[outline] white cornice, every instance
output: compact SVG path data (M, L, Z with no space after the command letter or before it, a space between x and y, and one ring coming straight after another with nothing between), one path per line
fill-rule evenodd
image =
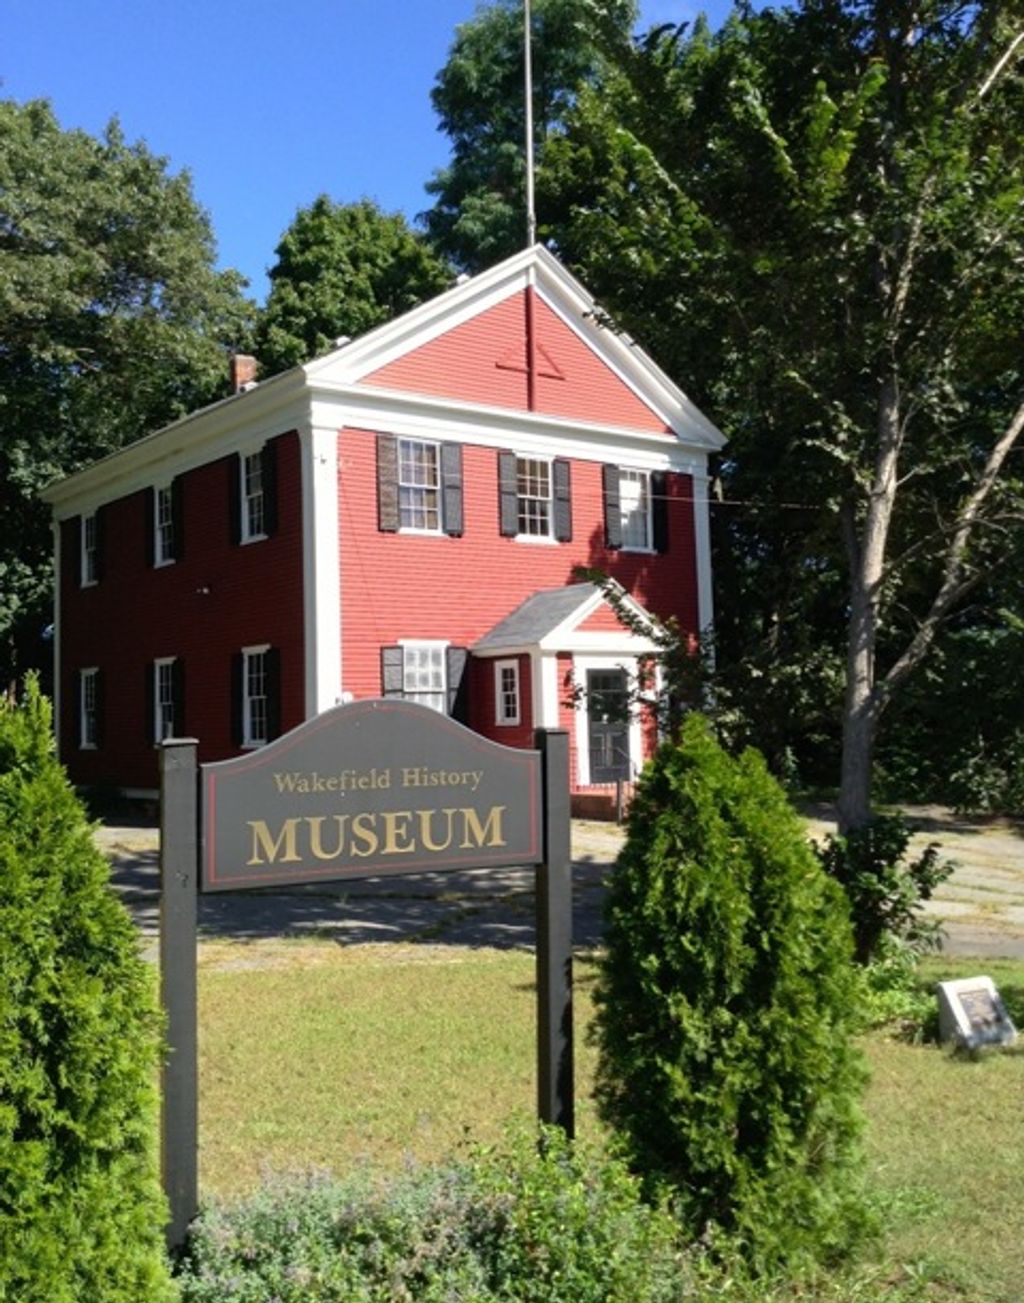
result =
M670 435L627 427L605 425L509 408L486 407L471 403L338 382L321 382L312 402L313 421L318 425L380 429L401 435L451 439L493 447L515 446L517 450L567 454L586 460L629 462L643 469L671 469L700 474L706 469L707 448L687 444Z
M271 436L308 425L310 397L300 369L296 367L252 389L202 408L108 456L81 471L46 487L40 496L52 506L58 519L75 514L83 508L97 506L188 470L244 448L256 446Z
M592 297L546 249L535 245L325 356L191 414L47 488L41 494L59 519L87 510L230 453L255 446L273 435L314 425L360 425L413 435L420 433L501 447L562 453L584 459L625 461L642 469L672 469L699 474L705 472L707 455L723 446L723 436L656 365L624 335L598 323L603 318ZM359 381L388 362L442 334L524 288L530 278L549 307L672 429L671 434L586 422L363 385Z

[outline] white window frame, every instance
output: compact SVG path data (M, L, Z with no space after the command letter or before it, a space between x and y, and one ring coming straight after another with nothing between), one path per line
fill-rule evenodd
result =
M153 736L155 745L174 735L175 693L175 681L174 668L177 657L156 658L153 664ZM167 688L166 695L161 692L161 687Z
M270 643L242 648L242 682L241 686L242 700L242 749L256 749L266 744L269 740L269 696L266 690L267 665L264 659L262 666L262 679L263 693L258 695L250 693L250 663L265 656L270 650ZM255 702L262 702L262 736L253 725L259 721L253 717L258 713L253 710Z
M88 667L79 670L79 750L97 750L98 704L96 700L96 688L99 672L98 667Z
M263 446L253 452L241 454L239 463L240 485L240 535L243 544L266 539L266 487L263 481ZM258 488L250 489L254 481L258 481Z
M440 444L436 441L415 437L397 436L397 473L399 530L403 533L428 534L435 535L443 532L443 505ZM403 447L414 446L432 452L434 483L418 483L414 478L403 478ZM421 514L427 519L432 511L436 521L434 525L405 523L404 517L407 511L412 515ZM434 496L434 505L430 506L428 500L432 492Z
M403 653L403 672L402 691L404 699L418 702L447 715L448 690L447 651L450 643L446 640L399 640ZM411 676L421 672L423 667L414 663L419 660L428 659L427 672L431 674L438 670L439 687L435 684L424 686L421 680L410 682Z
M494 665L495 721L496 726L513 726L521 723L521 698L520 667L518 659L497 660ZM510 670L512 675L511 685L506 686L504 675ZM506 709L511 706L515 709Z
M174 518L172 485L168 484L153 487L153 549L154 567L160 567L174 563Z
M98 531L96 511L80 516L80 586L84 588L98 583Z
M554 492L553 458L549 456L516 453L517 541L537 543L555 543L554 524L555 507ZM537 493L525 494L521 491L522 479L536 472L521 470L523 463L531 463L536 467L544 467L547 483L547 493L546 498ZM525 513L524 508L525 503L546 503L546 527L544 531L522 530Z
M653 507L651 493L651 476L649 471L634 468L620 467L619 475L620 526L622 538L621 551L649 553L654 552L653 541ZM642 519L644 527L644 542L627 541L632 523L638 516ZM638 484L640 487L635 507L632 503L627 504L625 489L626 484Z

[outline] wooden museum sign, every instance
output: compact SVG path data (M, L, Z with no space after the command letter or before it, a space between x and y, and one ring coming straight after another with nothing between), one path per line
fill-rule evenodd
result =
M180 1246L198 1204L197 1136L196 893L297 885L372 876L531 865L537 868L538 1108L540 1119L573 1130L568 738L563 730L538 730L535 751L495 744L432 709L387 698L334 707L260 749L231 760L198 766L195 739L169 739L161 747L161 986L168 1022L169 1053L163 1079L163 1173L170 1208L169 1245Z

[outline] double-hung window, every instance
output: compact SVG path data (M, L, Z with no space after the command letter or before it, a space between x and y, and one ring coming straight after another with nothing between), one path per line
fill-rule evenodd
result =
M621 469L619 482L622 543L623 549L648 551L652 550L650 474L641 470Z
M154 488L153 508L153 559L156 566L168 565L176 559L175 545L174 496L171 485Z
M496 724L503 726L518 725L521 717L519 675L519 664L517 660L501 660L496 662L494 668L495 678Z
M99 670L94 667L79 670L79 745L81 749L96 749L99 741L100 686Z
M263 450L255 453L246 455L241 459L241 533L243 542L259 539L266 536L266 511Z
M403 694L406 699L416 701L442 713L446 712L447 685L446 666L446 642L424 642L403 644Z
M270 703L269 646L242 649L242 745L249 748L261 746L270 740Z
M441 512L439 458L439 444L416 439L398 438L398 472L399 518L400 528L436 532L441 530Z
M518 508L518 532L520 536L548 538L552 536L552 508L551 463L545 459L518 456L516 465Z
M162 658L155 661L153 667L153 703L154 707L153 728L153 740L158 743L175 735L177 711L177 678L175 658Z
M98 583L99 573L98 550L99 542L97 513L91 513L80 517L80 583L83 588Z
M571 468L569 460L561 457L550 458L501 450L498 454L499 525L502 536L527 540L546 541L550 540L567 541L572 539Z

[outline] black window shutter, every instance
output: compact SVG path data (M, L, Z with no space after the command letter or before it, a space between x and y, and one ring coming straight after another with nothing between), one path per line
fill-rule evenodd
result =
M500 516L500 535L514 538L518 533L518 503L517 458L515 453L510 451L498 451L499 506Z
M156 556L155 551L155 533L157 488L152 487L144 491L145 507L145 553L147 566L152 567L155 563Z
M268 536L274 535L278 527L278 439L270 439L264 446L261 452L261 464L263 499L263 533Z
M620 472L617 466L605 464L602 469L603 479L605 546L610 549L622 548L622 530L620 484Z
M557 541L570 541L572 537L571 494L571 465L567 459L557 458L552 462L552 471L554 507L554 534Z
M668 552L669 542L668 517L668 480L666 472L652 472L650 479L652 534L654 550L658 553Z
M269 740L279 736L281 731L281 668L280 651L276 648L269 648L264 654L266 691L267 697L267 735Z
M234 454L227 459L229 483L229 513L230 541L234 544L240 544L242 540L242 521L241 482L243 463L242 454Z
M231 671L231 733L233 744L237 747L241 747L244 742L243 717L244 667L244 658L241 652L232 654Z
M144 735L148 743L152 745L156 743L155 717L156 685L157 668L155 662L145 662L144 667L144 689L143 698L145 715L144 722Z
M102 581L104 574L105 548L105 508L101 507L95 511L95 577L97 582Z
M173 730L175 736L182 737L186 735L185 715L185 666L183 658L179 657L173 662L172 673L173 713Z
M171 490L172 534L172 547L171 554L174 560L180 562L184 557L184 513L183 490L183 477L179 476L172 481Z
M381 532L398 532L400 525L398 479L398 441L395 435L382 432L377 434L377 482L378 504L378 527Z
M468 649L453 646L446 649L447 693L447 714L464 723L466 716L468 681L467 667L468 661Z
M443 528L448 535L457 537L462 535L464 527L463 520L462 445L455 443L443 443L440 450L441 462L441 475L443 490Z
M94 699L95 705L95 745L97 749L103 747L105 728L105 703L104 674L102 669L97 669L94 677L95 691Z
M83 525L81 516L77 516L70 519L64 526L65 533L64 564L68 581L77 586L81 586L81 542Z
M404 654L402 646L386 646L381 648L381 662L382 696L387 697L404 696Z

